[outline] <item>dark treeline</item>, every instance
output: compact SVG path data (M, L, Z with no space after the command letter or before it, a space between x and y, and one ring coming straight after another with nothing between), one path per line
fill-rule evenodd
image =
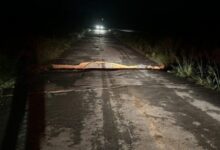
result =
M55 35L63 34L82 28L93 26L98 18L104 17L106 26L114 28L130 28L149 33L153 36L171 36L174 38L182 38L198 44L207 43L207 45L218 45L219 41L218 36L220 32L219 25L219 12L218 5L214 3L201 2L173 1L131 1L133 0L123 1L109 0L105 1L97 0L93 1L85 0L52 0L16 1L14 0L10 1L1 2L0 9L0 16L1 20L0 29L1 46L5 45L14 47L18 47L24 43L28 43L32 37L42 35ZM17 51L13 50L11 51L15 52Z
M66 8L63 8L62 1L51 1L53 0L47 1L17 1L9 1L1 2L0 7L0 16L1 20L0 29L0 50L1 54L8 55L9 59L13 61L14 57L16 57L21 54L24 49L28 49L29 52L33 51L34 41L36 37L43 36L60 36L69 32L71 32L79 29L80 25L80 21L77 22L77 16L75 12L70 14Z

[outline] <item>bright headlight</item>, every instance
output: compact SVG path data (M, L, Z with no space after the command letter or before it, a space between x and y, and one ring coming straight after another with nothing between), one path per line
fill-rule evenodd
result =
M96 25L95 29L96 27L96 29L100 29L100 25Z
M106 32L105 27L102 25L96 25L94 31L94 33L100 35L101 34L105 34Z
M103 30L104 28L104 26L102 25L96 25L95 28L99 30Z

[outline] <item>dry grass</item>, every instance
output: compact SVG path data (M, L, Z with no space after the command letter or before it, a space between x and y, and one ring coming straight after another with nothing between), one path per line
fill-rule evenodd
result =
M127 45L133 48L138 49L145 53L145 56L159 64L164 64L169 71L181 77L194 79L193 80L199 84L215 90L220 90L220 73L219 68L220 70L219 64L215 63L215 61L208 55L207 51L202 52L199 50L196 51L193 46L187 50L181 42L182 41L177 41L171 38L150 39L136 35L122 34L118 34L118 38ZM199 57L198 55L199 52Z

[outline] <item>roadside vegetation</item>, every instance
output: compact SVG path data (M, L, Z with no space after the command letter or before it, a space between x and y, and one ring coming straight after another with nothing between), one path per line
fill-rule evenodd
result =
M15 68L15 60L11 59L6 55L5 54L1 54L0 57L0 89L4 88L13 87L14 83L15 71L14 72Z
M40 37L35 40L37 60L39 65L47 64L48 63L54 59L58 57L66 50L70 48L72 43L78 38L74 37L54 37Z
M79 33L74 33L62 36L37 36L32 39L31 44L35 52L36 52L34 57L36 57L37 65L46 65L50 63L52 61L60 56L63 52L67 50L78 40L83 37L85 32L77 32ZM22 51L14 50L12 49L20 49L15 46L15 47L6 46L2 46L1 48L0 46L0 96L2 95L1 94L4 89L13 88L15 83L17 64L22 54ZM14 44L12 43L8 43L12 45Z
M220 90L220 66L218 61L219 59L219 53L217 47L207 47L203 45L203 43L199 46L195 44L189 42L182 39L177 39L170 37L154 37L145 35L141 35L129 33L116 33L116 36L123 42L127 45L137 50L142 52L148 58L158 63L158 64L162 64L166 66L166 71L173 73L178 76L191 79L196 82L196 83L215 90Z
M39 37L34 40L34 47L36 50L37 60L39 65L46 65L52 61L57 58L67 50L71 48L71 46L75 44L75 42L76 42L83 37L84 37L85 31L80 31L82 32L73 33L67 34L69 35L59 36L40 37Z

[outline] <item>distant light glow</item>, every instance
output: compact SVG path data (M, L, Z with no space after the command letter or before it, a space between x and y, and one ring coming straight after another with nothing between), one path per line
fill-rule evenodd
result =
M94 33L99 35L102 34L102 35L106 33L108 31L106 31L104 26L102 25L96 25L94 31Z
M96 29L100 29L100 25L96 25L95 27Z
M106 30L100 29L95 29L94 32L96 34L102 34L102 35L106 33Z
M104 26L102 25L96 25L95 28L98 29L104 29Z
M124 29L123 29L119 31L126 32L136 32L134 30Z

